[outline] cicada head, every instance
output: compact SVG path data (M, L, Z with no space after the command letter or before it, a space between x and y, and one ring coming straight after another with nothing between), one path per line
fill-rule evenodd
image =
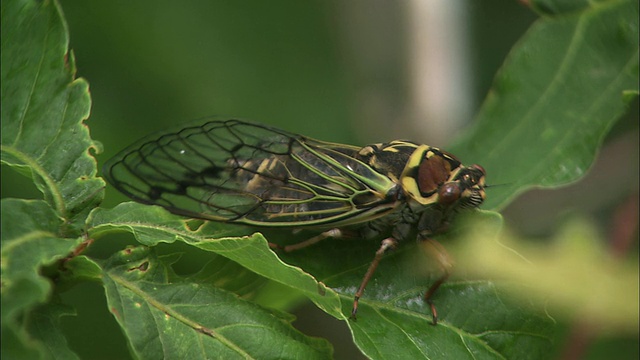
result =
M437 203L445 205L451 205L455 203L458 208L472 208L477 207L485 200L485 180L486 172L480 165L474 165L467 167L461 166L460 170L455 175L451 180L441 185L438 189Z

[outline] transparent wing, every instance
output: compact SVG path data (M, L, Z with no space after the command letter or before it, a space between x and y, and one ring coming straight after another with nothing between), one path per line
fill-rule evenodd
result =
M176 214L209 220L235 222L263 226L306 226L355 223L380 216L394 208L397 201L393 193L397 185L354 157L359 148L323 142L262 125L236 120L210 122L139 142L126 149L105 164L104 174L109 183L128 196L139 202L161 206Z

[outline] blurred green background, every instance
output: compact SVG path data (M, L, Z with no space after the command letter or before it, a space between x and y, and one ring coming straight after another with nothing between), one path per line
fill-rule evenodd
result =
M60 0L70 31L70 45L76 57L78 76L88 79L93 103L89 125L93 138L103 143L104 152L97 156L99 166L126 146L145 135L207 116L232 117L262 122L323 140L362 145L401 137L444 147L471 120L491 85L491 81L512 46L538 16L516 1L469 1L447 2L440 18L425 19L434 35L415 34L422 12L409 2L371 1L257 1L124 1L92 2L77 0ZM612 132L598 162L585 182L561 191L536 191L524 195L504 212L506 221L529 235L542 236L552 232L560 219L578 212L601 221L603 232L608 231L610 214L629 197L638 195L638 105L637 100L629 114ZM85 328L70 340L74 349L104 347L103 358L121 357L126 347L111 336L104 335L105 343L95 344L96 336L120 332L108 313L93 314L86 304L105 302L100 288L88 283L64 295L78 307L79 317L66 320L67 329ZM354 349L346 326L307 304L295 313L299 318L295 325L305 333L328 338L336 347L336 358L356 358L361 355ZM449 107L445 113L418 106L416 86L421 74L415 72L426 55L457 66L439 75L446 79L459 78L452 92L436 83L426 93ZM591 359L614 350L637 357L637 339L603 339L590 348ZM41 197L33 190L14 185L22 178L3 172L2 196ZM104 206L111 207L126 199L108 186ZM415 52L415 43L427 43L427 54ZM608 187L611 179L623 179L621 186Z

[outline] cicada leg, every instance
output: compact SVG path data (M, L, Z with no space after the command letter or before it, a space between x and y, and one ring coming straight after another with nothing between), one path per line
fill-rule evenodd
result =
M302 249L309 246L317 243L325 239L330 238L338 238L342 237L343 233L340 229L335 228L330 230L323 232L318 235L306 240L296 244L289 245L283 246L273 243L269 243L270 248L277 250L282 250L286 252L290 252Z
M352 312L350 318L356 321L356 315L358 308L358 302L364 291L366 286L367 285L376 269L387 250L395 248L397 244L396 240L392 238L388 238L383 240L380 247L376 252L374 259L370 265L355 295L354 300Z
M430 306L432 314L432 324L437 326L438 316L436 308L431 298L437 290L449 277L454 264L451 257L443 246L438 242L432 239L426 239L420 242L421 247L430 257L435 258L442 272L442 276L434 283L430 287L424 295L424 299Z

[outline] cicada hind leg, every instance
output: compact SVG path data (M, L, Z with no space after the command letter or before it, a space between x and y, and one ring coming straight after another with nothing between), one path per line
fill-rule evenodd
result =
M421 249L431 258L435 259L439 267L442 274L429 288L424 295L425 302L429 304L432 315L432 324L437 326L438 318L438 314L435 305L432 300L432 297L441 285L449 278L453 264L452 259L444 247L437 241L426 237L419 242ZM383 240L363 278L354 297L353 307L350 318L355 321L358 309L359 300L362 296L366 287L387 251L396 249L398 242L394 237L390 237ZM270 242L269 245L272 249L286 252L290 252L299 250L315 244L327 238L342 238L349 235L349 232L338 228L334 228L323 232L317 235L299 243L284 246Z
M431 285L424 295L424 300L429 304L432 315L432 324L437 326L438 318L437 310L431 298L437 290L450 276L453 263L448 253L440 243L432 239L428 238L420 241L420 245L424 252L432 258L436 259L442 274L436 282ZM393 238L388 238L383 240L380 247L376 252L375 256L368 269L354 297L354 301L352 311L350 318L355 321L358 308L359 300L383 257L387 251L396 248L398 241Z
M432 300L432 297L440 286L449 278L454 264L451 257L443 246L435 240L428 238L423 240L419 244L423 251L430 257L436 260L442 274L429 288L424 295L424 299L427 304L429 304L432 315L432 324L437 326L438 316L436 308Z

